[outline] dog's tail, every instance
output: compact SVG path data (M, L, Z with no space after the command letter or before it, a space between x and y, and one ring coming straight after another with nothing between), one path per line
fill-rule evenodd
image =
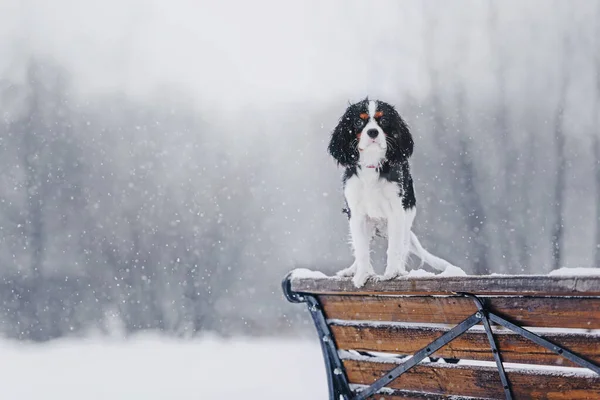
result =
M411 230L410 246L411 244L411 251L421 259L421 267L425 263L440 271L444 271L448 266L453 266L449 262L434 255L433 255L423 248L416 235Z

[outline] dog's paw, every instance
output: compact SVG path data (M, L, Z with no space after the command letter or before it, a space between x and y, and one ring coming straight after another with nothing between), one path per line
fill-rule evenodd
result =
M382 280L390 280L407 274L406 263L398 260L394 258L390 260L389 258L386 268L385 272L381 279Z
M384 281L391 280L396 278L407 274L407 272L405 268L397 269L393 269L387 268L383 276L380 277L380 280Z
M355 287L360 288L364 286L367 281L371 278L375 276L374 270L373 270L371 266L370 268L366 268L362 269L358 268L353 278L352 277L352 281Z
M336 276L341 277L350 277L355 275L357 269L357 265L355 261L350 267L346 268L341 270L336 273Z

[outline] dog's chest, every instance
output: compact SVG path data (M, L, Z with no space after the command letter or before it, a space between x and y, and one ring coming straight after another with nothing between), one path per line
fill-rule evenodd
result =
M362 214L374 219L384 219L390 216L394 210L402 210L402 201L398 184L384 179L379 179L379 174L375 171L364 171L359 174L355 175L347 180L344 190L345 197L352 214Z

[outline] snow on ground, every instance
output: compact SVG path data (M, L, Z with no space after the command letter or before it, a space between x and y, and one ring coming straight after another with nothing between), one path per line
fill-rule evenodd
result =
M600 268L593 268L579 267L571 268L563 267L549 272L548 276L591 276L600 275Z
M75 339L55 341L48 344L26 344L8 341L0 341L0 382L2 399L47 400L133 400L196 399L200 400L259 399L313 399L327 399L326 379L318 340L244 339L225 340L211 337L195 340L174 340L151 336L140 336L130 340L100 339Z

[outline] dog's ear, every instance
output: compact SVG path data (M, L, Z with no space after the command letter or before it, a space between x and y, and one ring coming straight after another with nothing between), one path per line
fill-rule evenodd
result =
M399 163L408 159L412 155L414 147L414 142L408 126L395 109L392 110L393 117L391 135L388 135L388 140L393 140L393 145L388 147L386 157L390 163Z
M328 151L331 155L338 163L340 165L347 167L357 163L359 156L357 148L358 143L355 134L352 119L348 110L342 117L333 132L331 138L328 148Z

